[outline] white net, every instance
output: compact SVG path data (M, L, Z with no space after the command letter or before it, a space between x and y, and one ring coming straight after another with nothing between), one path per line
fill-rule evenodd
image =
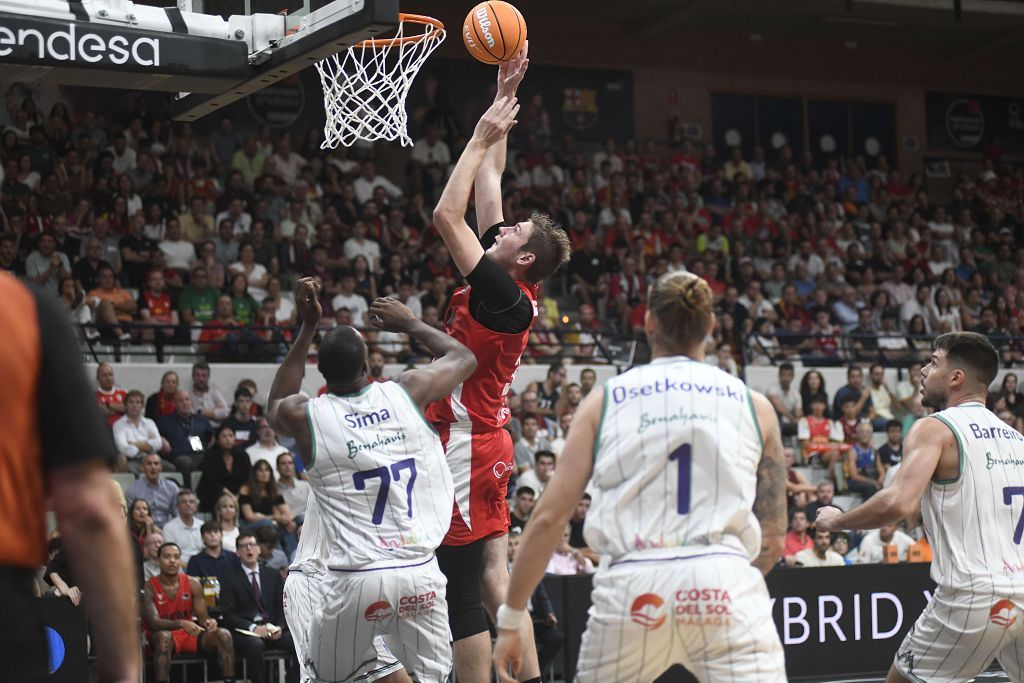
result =
M402 146L411 146L412 142L407 133L408 115L406 109L406 100L412 83L425 60L443 41L446 34L439 22L425 18L401 15L397 34L392 39L368 40L323 60L316 65L323 87L326 117L322 149L335 148L339 145L351 146L356 140L375 141L401 141Z

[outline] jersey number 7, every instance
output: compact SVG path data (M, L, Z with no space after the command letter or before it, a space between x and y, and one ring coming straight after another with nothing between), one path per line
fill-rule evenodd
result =
M678 461L678 483L677 512L681 515L689 513L691 500L692 450L691 443L682 445L667 456L670 461Z
M413 518L412 493L417 474L414 458L408 458L394 463L390 467L384 466L354 473L353 477L355 488L360 491L365 490L367 480L377 478L381 480L372 515L373 524L378 525L382 522L391 482L399 482L402 469L408 469L410 474L407 484L407 514L408 518Z
M1024 496L1024 487L1005 487L1003 490L1003 499L1005 505L1012 505L1012 497L1020 496ZM1013 538L1015 544L1019 545L1024 535L1024 512L1022 512L1022 516L1018 519Z

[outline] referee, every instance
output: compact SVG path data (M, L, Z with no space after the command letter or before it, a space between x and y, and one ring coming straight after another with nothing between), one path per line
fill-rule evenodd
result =
M113 445L97 408L81 362L81 354L66 313L56 298L0 271L0 416L3 426L0 436L0 604L5 617L0 620L0 664L3 680L29 683L43 680L48 674L48 655L43 626L33 600L33 574L45 561L45 502L51 498L66 551L71 559L99 654L100 681L107 683L138 683L140 671L135 578L125 520L114 499L106 465L114 455Z

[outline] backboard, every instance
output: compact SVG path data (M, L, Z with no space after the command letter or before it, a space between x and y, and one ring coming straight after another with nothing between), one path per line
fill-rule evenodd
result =
M35 0L30 7L20 0L0 0L0 80L172 92L178 94L172 109L176 120L192 121L292 75L364 39L388 33L398 26L399 0L179 0L179 7L153 7L124 0Z

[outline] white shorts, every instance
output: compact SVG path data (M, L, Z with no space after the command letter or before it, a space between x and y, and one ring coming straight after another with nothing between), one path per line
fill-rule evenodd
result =
M285 584L284 603L288 624L293 636L301 669L301 682L330 681L374 681L404 667L417 683L442 683L452 670L451 639L447 618L446 580L432 557L422 563L398 568L313 574L292 570Z
M672 560L624 560L595 575L591 606L577 666L578 683L604 683L652 681L676 663L690 671L701 683L721 681L752 683L786 683L783 649L772 618L768 592L761 574L740 554L715 552L705 555Z
M1024 662L1024 611L1020 599L1014 602L1000 597L939 587L897 651L894 666L907 680L939 683L969 680L986 670L994 658L999 660L1011 681L1021 681Z

